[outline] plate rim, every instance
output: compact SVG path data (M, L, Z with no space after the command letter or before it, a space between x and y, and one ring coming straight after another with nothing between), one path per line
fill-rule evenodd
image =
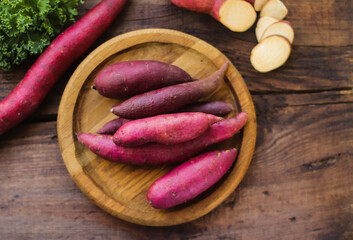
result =
M245 82L239 72L228 58L220 51L210 44L194 36L175 30L159 28L148 28L133 31L122 34L112 38L99 46L88 55L78 66L70 78L66 86L60 102L57 120L57 126L58 140L61 154L68 172L82 192L98 206L112 215L126 221L141 225L150 226L170 226L190 222L207 214L223 202L238 186L244 177L252 160L256 142L257 128L255 109L250 93ZM85 80L90 74L90 72L85 74L84 67L87 63L94 63L94 69L103 62L96 60L96 56L104 49L112 50L103 58L105 59L123 50L138 44L150 42L153 38L146 37L152 34L155 36L158 34L158 39L152 42L166 42L164 35L172 35L173 39L168 39L167 43L175 43L180 44L179 39L187 40L186 44L181 44L202 53L209 58L219 69L226 60L230 62L228 69L226 74L229 80L229 72L239 78L238 84L241 84L242 92L238 88L234 88L236 99L242 111L248 112L248 121L243 130L243 135L241 144L235 165L227 178L231 177L235 178L231 185L224 189L223 197L204 208L200 213L196 214L189 218L175 219L169 222L151 222L123 214L112 210L110 204L120 204L106 196L104 198L104 191L98 190L93 192L87 190L87 184L96 186L91 179L85 174L82 167L76 158L74 150L75 140L77 143L76 133L73 132L73 127L74 110L76 102L68 106L66 102L68 94L72 94L72 86L78 76L83 75ZM71 150L63 146L64 139L71 141ZM76 99L80 93L84 80L80 88L74 90ZM135 38L143 42L127 43L130 38ZM70 121L71 130L65 129L64 126L68 125L66 121ZM114 46L118 41L122 46L117 50ZM97 200L97 195L100 195L104 201ZM66 157L70 154L74 154L74 158ZM239 158L247 160L240 163ZM207 54L201 51L207 48ZM244 144L248 150L244 153L244 148ZM241 103L247 99L246 103ZM208 49L212 49L211 53ZM253 134L245 134L249 132Z

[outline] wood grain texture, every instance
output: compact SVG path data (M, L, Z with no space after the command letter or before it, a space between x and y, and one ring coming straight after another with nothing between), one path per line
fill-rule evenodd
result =
M257 109L263 109L257 113L259 135L253 161L244 179L235 192L228 197L225 202L209 214L192 222L172 227L151 228L135 225L113 217L97 207L84 196L70 177L61 158L56 135L56 122L24 124L18 130L0 138L0 234L5 239L165 239L278 239L278 235L283 239L351 239L353 235L353 193L352 184L353 160L352 93L330 92L307 94L257 95L253 98Z
M177 66L189 73L192 78L201 79L210 75L222 66L228 59L219 51L207 43L189 35L177 31L161 29L147 29L127 33L112 39L102 45L90 54L80 65L74 73L65 89L60 105L58 119L58 136L63 158L69 172L82 191L99 206L113 215L130 222L150 226L163 226L174 225L187 222L203 216L219 205L227 196L233 192L242 179L250 163L255 146L256 136L256 122L254 108L250 94L241 76L234 66L230 64L226 72L226 79L216 91L204 100L219 100L231 103L235 110L227 117L232 117L241 111L248 113L248 120L244 129L243 134L217 145L219 149L237 148L239 152L235 165L226 177L215 186L204 193L196 199L178 207L165 210L153 209L146 200L146 192L150 185L158 178L170 171L175 166L145 166L137 167L125 164L113 163L100 158L78 142L76 134L81 132L94 133L105 123L115 117L110 111L111 107L122 101L101 97L96 90L91 89L96 75L106 66L113 63L130 60L157 60L169 63Z
M191 34L210 43L227 55L243 76L252 94L257 113L258 127L258 137L254 157L246 176L237 189L216 209L200 219L174 227L152 228L131 224L111 216L97 207L83 195L69 175L63 162L56 137L56 115L61 95L68 80L82 58L68 71L32 119L0 137L0 239L96 239L245 239L316 239L320 240L353 239L352 145L353 115L352 90L353 86L352 15L352 0L299 0L295 1L283 0L289 9L288 18L292 23L296 33L292 55L284 67L267 74L255 73L249 62L250 51L256 43L254 28L244 33L233 33L209 16L178 8L166 0L131 0L125 9L105 35L101 37L92 49L116 35L141 28L160 27L178 30ZM9 73L0 72L0 98L4 98L20 80L33 62L34 58ZM80 17L100 0L87 0L79 11Z

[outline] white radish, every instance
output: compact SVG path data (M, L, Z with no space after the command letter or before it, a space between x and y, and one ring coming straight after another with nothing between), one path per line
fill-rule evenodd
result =
M262 72L268 72L273 70L283 65L287 60L291 52L291 45L289 41L285 37L278 35L273 35L264 39L254 47L251 53L250 60L252 65L257 71Z
M279 35L285 37L292 45L294 38L294 31L289 22L287 21L279 21L281 22L277 22L269 26L264 32L261 38L261 40L273 35Z
M282 1L278 0L269 0L263 7L260 13L260 16L269 16L277 19L280 20L284 19L288 13L288 10Z
M255 31L257 40L258 42L260 41L262 36L264 32L268 27L274 23L279 21L279 20L272 17L267 16L263 16L261 17L260 17L257 23Z

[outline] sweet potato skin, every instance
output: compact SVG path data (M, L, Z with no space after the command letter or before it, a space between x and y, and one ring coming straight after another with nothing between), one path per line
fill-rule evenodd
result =
M209 14L219 21L220 19L219 14L219 10L223 3L227 1L228 0L194 0L190 1L180 0L171 0L172 3L179 7L185 8L192 11L204 13Z
M129 119L135 119L173 112L178 109L188 104L196 102L200 98L207 96L216 90L219 85L222 81L226 70L228 66L228 62L226 62L220 69L207 78L187 83L179 84L162 88L141 94L128 99L120 104L112 108L111 112L121 117Z
M232 104L220 101L210 101L208 102L199 102L192 104L186 106L179 110L181 112L200 112L214 115L219 116L224 116L228 114L232 111L234 110Z
M101 128L95 133L100 134L114 135L118 129L126 123L132 120L121 118L116 118L108 122Z
M115 99L129 97L166 86L192 81L193 80L189 74L180 68L176 66L162 62L149 60L138 60L134 61L125 61L109 65L99 72L95 79L94 84L95 87L101 95L110 98L117 98Z
M49 45L32 66L21 81L7 97L0 102L0 134L1 134L18 124L33 113L59 78L71 64L83 54L109 26L124 6L127 0L103 0L74 24L62 33Z
M215 1L216 0L195 0L191 1L179 0L171 0L172 3L179 7L185 8L192 11L204 13L210 13L214 5Z
M247 118L247 114L243 112L238 114L236 118L224 119L214 124L209 127L204 134L197 138L187 142L174 145L168 145L153 143L149 143L135 148L123 147L117 146L113 141L112 136L104 135L98 135L87 133L79 133L77 137L79 141L97 155L105 159L112 161L137 165L147 164L152 165L168 163L174 163L181 162L193 156L199 152L205 149L209 146L223 141L231 137L241 129L245 125Z
M201 113L175 113L173 114L165 114L152 117L135 120L127 123L118 129L113 138L114 143L120 146L128 147L132 147L144 144L150 142L165 144L176 144L189 141L203 134L208 128L212 124L223 119L213 115Z
M190 104L176 111L177 112L199 112L213 115L222 117L228 114L232 111L234 110L232 104L220 101L211 101L207 102L198 102L194 104ZM114 135L119 128L131 120L123 118L117 118L112 120L107 123L100 129L95 133L99 134L103 134Z
M150 187L147 192L147 199L151 206L158 209L163 209L170 208L183 203L194 198L206 190L219 180L229 169L235 160L237 153L237 149L231 149L229 150L208 152L188 160L177 167L162 177L156 180Z

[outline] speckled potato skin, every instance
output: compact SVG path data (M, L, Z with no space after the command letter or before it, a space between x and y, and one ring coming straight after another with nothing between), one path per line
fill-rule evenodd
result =
M187 72L176 66L162 62L149 60L141 60L137 61L130 61L120 62L109 65L99 72L94 81L94 86L100 94L106 97L118 99L132 96L163 87L192 81L192 77Z
M224 75L229 64L227 61L220 69L208 77L203 79L191 82L179 84L162 88L131 97L125 101L111 109L112 113L124 118L131 119L135 119L159 115L161 114L174 112L178 109L188 104L194 103L201 98L209 95L214 92L224 79Z
M99 129L96 133L99 134L114 135L118 129L126 123L132 120L121 118L117 118L110 121L103 125L103 127Z
M147 118L140 119L128 122L118 129L113 138L114 142L119 146L132 147L144 144L151 142L165 144L176 144L189 141L203 134L212 124L222 120L222 118L213 115L202 113L195 112L191 113L183 113L165 114Z
M195 198L214 184L227 172L235 160L237 153L237 149L230 149L228 150L208 152L190 159L177 167L162 177L156 180L150 187L147 192L147 199L151 206L158 209L164 209L173 207Z
M171 0L174 4L180 7L185 8L189 10L208 14L212 15L215 19L219 20L219 10L222 5L226 0Z

